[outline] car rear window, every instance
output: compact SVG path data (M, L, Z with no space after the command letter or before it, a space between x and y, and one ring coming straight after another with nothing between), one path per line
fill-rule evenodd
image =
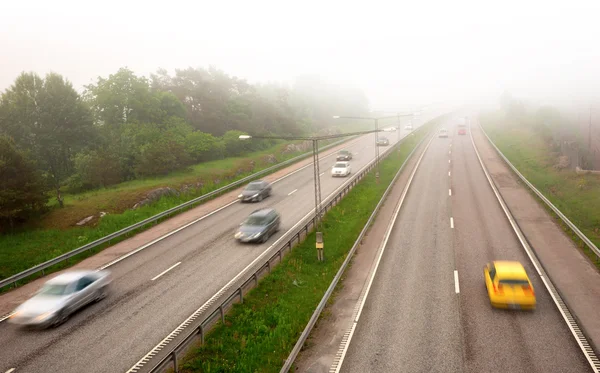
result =
M499 281L500 284L510 286L524 286L529 285L529 282L527 280L523 279L503 279Z

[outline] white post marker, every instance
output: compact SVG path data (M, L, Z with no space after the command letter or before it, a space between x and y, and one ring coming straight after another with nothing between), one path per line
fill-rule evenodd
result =
M153 281L157 279L165 274L169 271L181 264L181 262L179 262L175 264L159 274L150 280Z
M454 224L453 219L454 218L450 217L450 225L452 229L454 228Z
M294 190L289 193L288 192L288 196L289 196L296 192L298 189L296 189Z
M455 293L458 294L459 294L460 290L459 286L458 271L456 270L454 270L454 274L455 288Z

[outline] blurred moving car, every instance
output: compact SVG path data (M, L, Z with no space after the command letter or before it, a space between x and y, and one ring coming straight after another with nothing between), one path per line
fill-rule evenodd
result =
M350 151L346 150L340 150L337 155L336 160L337 161L348 161L352 160L352 154Z
M413 128L412 124L409 124L405 126L405 130L412 131L413 129Z
M377 146L388 146L389 144L389 140L385 137L378 137L377 142Z
M238 197L242 202L261 202L265 198L271 195L272 189L271 184L265 181L261 180L257 180L248 184L246 187Z
M331 173L332 177L336 177L341 176L345 177L351 174L351 167L349 162L336 162L332 168Z
M57 326L63 323L74 313L79 309L92 302L98 301L106 297L111 280L109 271L80 270L65 272L46 282L40 290L31 298L18 307L8 320L12 323L20 325L42 327Z
M458 130L458 135L466 135L466 128L464 127L459 127Z
M267 241L271 235L280 230L280 215L273 209L267 208L254 211L243 223L241 223L234 237L240 242L258 242L263 243Z
M443 128L439 131L439 137L442 138L446 138L448 137L448 133L447 129Z
M489 298L492 306L497 308L520 309L535 309L536 305L536 298L534 289L522 264L516 261L495 261L484 266L484 276Z

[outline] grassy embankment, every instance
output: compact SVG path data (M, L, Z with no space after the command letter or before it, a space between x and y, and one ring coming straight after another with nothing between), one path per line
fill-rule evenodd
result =
M183 366L185 372L278 372L345 258L393 177L410 152L425 135L426 131L418 131L416 135L406 140L399 150L381 162L381 183L377 185L373 171L368 175L336 206L325 215L322 230L324 236L326 261L322 264L316 260L315 233L311 233L304 242L297 246L258 286L246 295L243 304L236 304L226 317L225 324L218 324L207 336L205 344L191 349ZM432 122L425 130L432 127Z
M558 155L550 147L535 131L528 127L517 127L508 123L500 113L495 113L481 116L481 124L495 144L517 169L590 239L594 242L596 246L600 246L600 176L592 175L578 175L572 170L555 168ZM595 255L591 254L585 245L550 209L546 207L566 232L590 258L595 259Z
M271 166L265 159L267 155L274 155L279 163L305 152L283 153L285 142L263 151L252 153L244 157L230 158L197 164L184 171L175 172L167 176L126 182L107 188L71 195L65 194L65 208L54 208L42 218L38 228L25 230L11 234L0 235L0 279L5 278L74 249L192 199ZM175 196L164 197L152 204L131 211L132 206L143 198L148 191L161 187L169 187L177 189L184 185L194 184L199 182L203 183L200 188L190 188L188 192ZM46 273L68 267L102 250L103 246L88 251L50 268ZM90 227L74 227L74 223L87 216L96 215L101 211L109 213ZM17 284L23 284L40 276L40 274L22 280ZM130 236L142 230L131 232ZM112 244L120 241L116 238Z

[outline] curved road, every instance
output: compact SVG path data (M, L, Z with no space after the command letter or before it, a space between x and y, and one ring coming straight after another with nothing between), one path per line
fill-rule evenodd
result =
M102 302L89 306L59 328L45 331L30 331L18 328L5 322L0 324L0 373L15 368L15 372L124 372L140 359L184 320L262 253L270 248L276 240L314 208L313 170L312 165L286 177L274 184L272 196L257 204L245 204L237 203L213 213L197 223L110 267L113 277L113 292ZM238 244L233 237L238 224L256 208L275 207L282 215L282 230L265 244L251 245ZM374 158L374 134L363 136L346 148L355 154L351 163L354 174ZM332 178L329 173L336 157L330 156L321 160L321 186L323 199L344 182L344 178ZM399 133L392 132L385 134L393 145L396 141ZM161 276L157 276L174 265L173 269ZM407 134L401 131L402 138Z
M583 355L512 230L491 189L478 161L469 136L458 136L454 128L450 128L450 139L434 138L420 165L394 227L342 366L342 372L544 372L579 373L592 371ZM517 260L525 265L536 290L538 305L536 312L514 312L491 309L483 280L483 265L495 259ZM458 273L459 287L455 285L454 270Z

